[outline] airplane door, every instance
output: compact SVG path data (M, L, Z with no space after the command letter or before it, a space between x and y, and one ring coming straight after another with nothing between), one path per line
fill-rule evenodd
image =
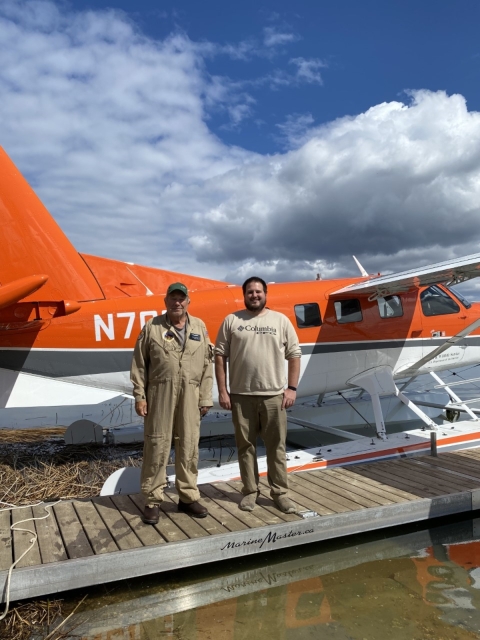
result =
M423 346L424 356L445 343L448 338L454 336L466 326L467 315L466 311L458 301L445 289L436 284L422 290L419 295L419 302L423 328ZM461 341L428 362L427 368L446 368L459 366L465 354L465 344Z

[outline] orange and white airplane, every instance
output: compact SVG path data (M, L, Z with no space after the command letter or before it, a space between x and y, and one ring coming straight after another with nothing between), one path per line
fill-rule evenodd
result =
M164 311L163 297L170 282L182 280L191 292L191 312L203 319L213 340L225 315L244 306L241 288L224 282L78 253L4 151L0 151L0 408L63 405L92 404L131 392L129 373L132 351L137 335L148 319ZM370 276L362 270L362 277L268 285L268 306L286 314L296 327L302 348L302 364L298 398L354 387L365 389L372 397L378 437L386 438L379 398L393 392L433 429L436 425L398 389L395 380L480 362L480 303L470 303L448 286L480 275L480 253L422 268L384 276ZM468 406L456 405L475 418Z

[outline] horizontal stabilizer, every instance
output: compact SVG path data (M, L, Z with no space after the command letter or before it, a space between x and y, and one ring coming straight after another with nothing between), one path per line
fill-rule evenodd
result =
M150 295L165 295L170 284L179 281L184 283L190 292L220 288L224 288L228 286L226 282L150 267L85 254L81 255L95 276L107 298L132 297Z
M0 287L0 309L5 308L21 300L27 296L33 293L43 286L48 281L48 276L44 275L35 275L22 278Z
M429 286L435 284L456 284L480 276L480 253L467 256L434 264L419 268L384 276L374 277L364 281L350 285L329 294L332 296L349 293L366 294L380 296L390 295L407 291L417 286Z

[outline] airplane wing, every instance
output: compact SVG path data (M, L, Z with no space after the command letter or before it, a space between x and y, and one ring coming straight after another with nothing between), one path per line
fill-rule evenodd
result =
M415 287L442 284L453 285L480 276L480 253L467 256L434 264L419 268L384 276L372 277L362 282L356 283L330 293L331 296L348 293L368 294L374 297L384 296L407 291Z

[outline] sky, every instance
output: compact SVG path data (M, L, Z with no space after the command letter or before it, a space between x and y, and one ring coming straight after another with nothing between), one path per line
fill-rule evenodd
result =
M276 282L359 275L352 256L356 256L369 273L398 271L480 251L480 42L478 35L480 4L475 0L446 1L322 0L221 2L217 1L101 0L0 0L0 142L79 251L237 283L254 274ZM480 300L480 283L468 284L472 296Z

